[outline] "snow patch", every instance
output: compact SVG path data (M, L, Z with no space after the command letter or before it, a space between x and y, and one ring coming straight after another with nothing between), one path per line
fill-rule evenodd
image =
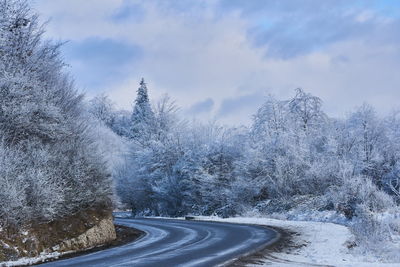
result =
M44 262L49 259L58 259L60 256L74 252L72 251L68 252L62 252L64 253L57 252L47 253L43 253L36 257L30 257L20 258L19 260L15 261L0 262L0 266L5 267L19 266L30 265L36 264Z

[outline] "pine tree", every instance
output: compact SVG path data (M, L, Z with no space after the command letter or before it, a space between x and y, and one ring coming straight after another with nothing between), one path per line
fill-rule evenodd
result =
M150 104L147 87L145 82L143 78L140 83L140 86L137 91L137 96L134 107L131 119L132 123L131 134L131 138L141 143L146 140L150 140L150 139L155 121L155 116Z

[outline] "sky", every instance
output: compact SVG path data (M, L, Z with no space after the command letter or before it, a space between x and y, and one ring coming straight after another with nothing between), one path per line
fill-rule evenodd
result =
M329 116L341 117L366 102L374 106L379 114L386 114L400 107L400 1L394 0L210 0L34 0L34 8L47 23L46 37L58 41L67 41L62 50L69 71L75 79L78 87L90 97L100 94L107 94L119 108L131 109L141 77L146 80L151 98L154 102L166 93L174 99L185 116L202 120L216 120L225 124L249 124L253 115L269 94L279 99L288 99L294 95L294 90L300 87L324 100L324 110Z

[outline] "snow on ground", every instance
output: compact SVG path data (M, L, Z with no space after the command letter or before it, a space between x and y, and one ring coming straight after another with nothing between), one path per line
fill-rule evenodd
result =
M321 222L295 221L291 221L263 218L238 217L225 219L217 217L196 217L196 219L203 220L237 223L253 224L271 226L282 228L301 234L298 236L294 236L294 242L299 245L306 244L306 246L302 246L290 251L276 252L271 253L271 259L266 259L262 266L326 266L349 267L357 267L361 266L370 267L399 267L400 264L396 264L373 262L373 258L369 258L352 255L346 245L352 241L353 237L350 231L347 227L337 224ZM248 265L251 266L261 266L259 265Z
M20 266L31 265L40 263L44 262L49 259L56 259L63 255L70 253L72 253L72 251L70 252L66 252L62 253L58 252L46 253L41 253L39 256L35 257L27 257L21 258L15 261L1 262L0 261L0 266L3 267Z

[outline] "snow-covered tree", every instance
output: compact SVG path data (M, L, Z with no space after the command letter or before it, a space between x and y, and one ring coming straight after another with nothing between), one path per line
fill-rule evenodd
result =
M179 137L174 136L175 129L179 127L175 114L176 109L174 105L168 97L164 97L157 105L155 109L155 113L150 109L152 120L150 125L146 120L142 121L138 121L139 125L136 129L140 131L137 136L132 139L130 151L127 157L126 164L120 167L117 173L117 188L122 202L131 207L133 211L142 212L159 212L154 199L154 187L165 177L161 176L170 173L175 158L174 154L179 152L179 146L175 144L179 143ZM148 98L145 97L148 107ZM144 89L147 90L143 82Z
M151 107L148 94L147 86L143 78L140 83L140 86L137 91L137 95L134 106L131 118L131 138L141 143L145 142L150 138L154 131L155 124L155 120L154 113Z
M38 17L30 8L26 0L0 0L0 132L1 141L0 149L2 170L0 174L0 187L10 191L0 194L0 213L6 215L7 222L20 223L50 220L71 214L94 206L110 207L111 184L109 172L101 156L98 152L92 130L84 111L82 96L75 91L72 80L63 71L64 63L59 54L60 45L43 40L43 28L38 22ZM10 208L18 213L10 212Z
M295 97L290 100L288 104L288 109L289 107L290 112L294 117L294 122L297 122L301 128L302 128L306 131L311 127L317 127L324 122L326 115L321 111L322 101L319 97L314 96L309 93L304 92L302 88L297 88Z
M347 121L347 124L349 128L350 137L353 142L352 152L353 154L353 162L357 164L356 166L359 171L365 174L373 176L375 171L377 171L377 165L382 160L380 151L380 146L384 145L385 141L385 130L382 126L382 124L377 117L374 110L371 106L365 104L355 111L357 112L352 113Z
M88 110L94 117L101 121L107 126L111 128L113 128L114 124L115 124L114 105L112 102L106 95L102 94L102 95L97 96L92 99L89 101Z

